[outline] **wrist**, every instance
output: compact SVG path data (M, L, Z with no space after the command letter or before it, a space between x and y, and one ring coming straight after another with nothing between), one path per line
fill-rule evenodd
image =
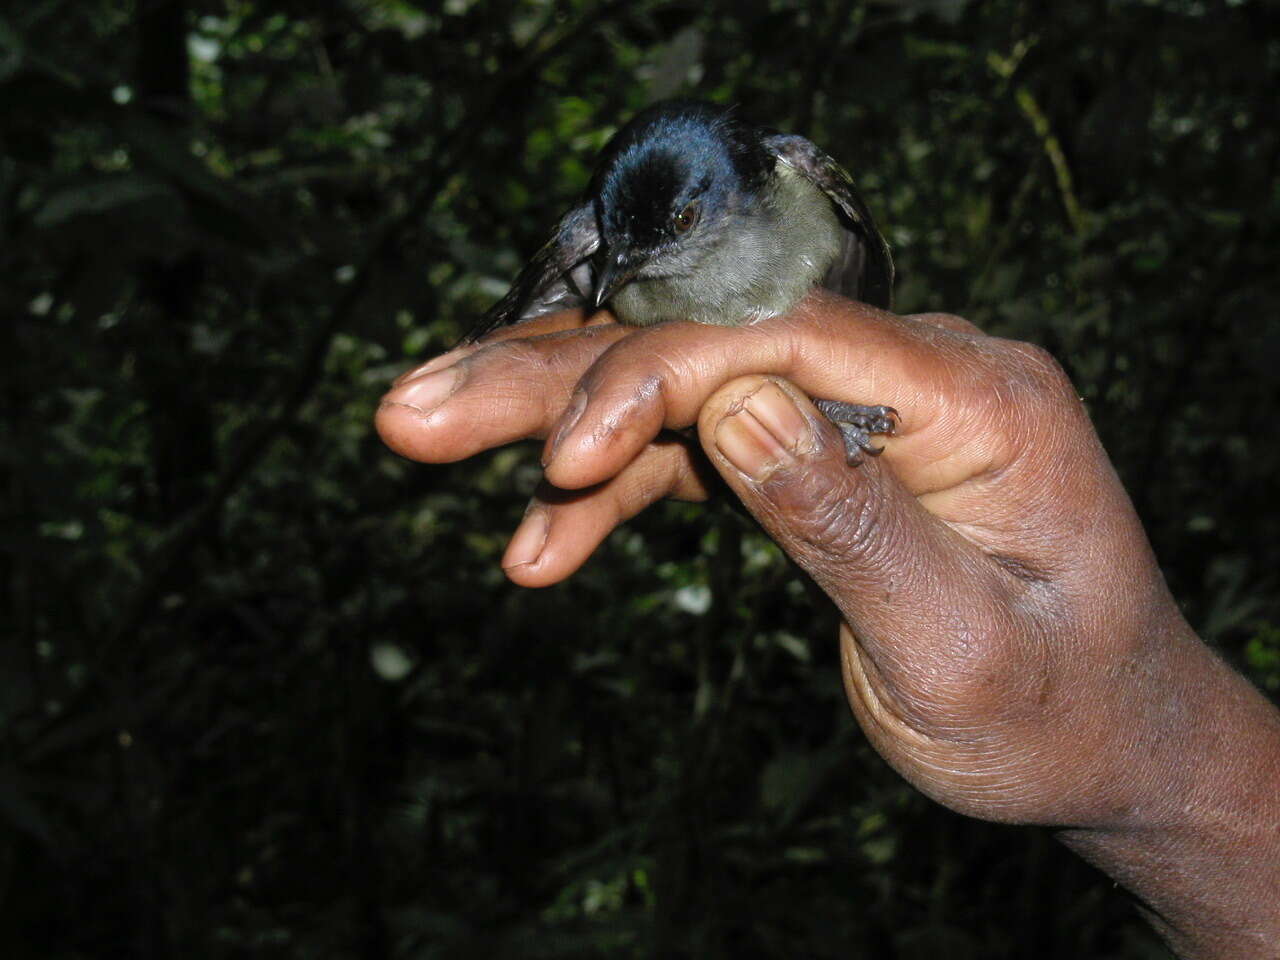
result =
M1138 896L1150 919L1180 956L1200 958L1264 956L1280 942L1280 723L1280 712L1246 681L1211 652L1178 617L1176 625L1158 635L1137 692L1139 710L1125 744L1111 810L1100 824L1063 829L1060 839Z

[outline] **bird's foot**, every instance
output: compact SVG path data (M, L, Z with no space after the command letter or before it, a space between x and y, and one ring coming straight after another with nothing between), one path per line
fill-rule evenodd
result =
M847 461L851 466L858 464L864 454L875 456L881 453L883 448L872 445L871 438L875 434L892 435L898 415L896 410L887 406L867 406L829 400L815 399L815 405L840 431L844 439Z

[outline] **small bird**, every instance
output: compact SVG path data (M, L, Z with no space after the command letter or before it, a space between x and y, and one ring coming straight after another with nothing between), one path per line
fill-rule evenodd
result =
M465 339L471 343L498 327L558 310L608 305L621 323L640 327L680 319L712 324L739 325L785 313L818 285L887 310L891 304L894 269L889 249L847 171L805 137L778 133L746 123L733 109L691 100L660 102L635 116L604 147L582 202L562 217L552 236L521 271L508 293L482 317ZM814 404L841 430L851 465L864 453L879 453L870 436L892 433L896 410L817 399Z

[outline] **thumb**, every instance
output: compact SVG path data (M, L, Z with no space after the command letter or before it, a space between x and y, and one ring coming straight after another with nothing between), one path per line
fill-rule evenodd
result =
M908 726L939 737L972 720L949 708L971 700L970 690L944 688L983 681L986 639L1000 635L1001 586L978 549L927 511L897 482L890 468L891 448L883 458L868 457L852 468L847 462L841 435L792 384L782 379L753 376L734 380L715 393L700 410L699 431L702 445L728 484L774 540L806 571L837 605L883 685L879 693Z

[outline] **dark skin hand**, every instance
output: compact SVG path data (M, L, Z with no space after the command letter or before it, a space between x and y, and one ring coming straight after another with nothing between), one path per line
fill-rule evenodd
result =
M571 313L539 318L432 361L399 379L378 413L378 429L393 450L421 462L451 462L518 439L543 438L547 481L512 540L502 564L515 583L541 587L568 577L615 526L662 497L705 499L716 471L775 540L825 591L843 615L840 639L847 697L870 741L899 772L929 796L961 813L994 821L1043 825L1138 896L1155 927L1181 957L1280 957L1280 712L1198 640L1168 593L1141 526L1074 389L1052 358L1034 346L986 336L964 320L946 315L899 317L817 291L788 316L733 329L680 323L636 330ZM880 456L849 468L838 432L806 399L811 396L893 406L901 422ZM695 425L699 442L668 432Z

